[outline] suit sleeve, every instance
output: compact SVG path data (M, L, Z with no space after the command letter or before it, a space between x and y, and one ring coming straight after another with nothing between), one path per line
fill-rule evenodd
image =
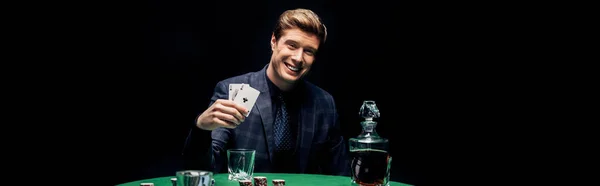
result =
M202 130L197 127L194 121L194 124L191 128L186 141L183 152L184 166L185 170L209 170L214 172L219 170L223 160L222 156L226 156L227 155L222 153L230 137L230 130L222 128L218 128L212 131ZM209 108L217 99L227 99L227 88L225 84L221 82L218 82L215 88L209 104Z
M329 134L329 155L324 164L323 169L326 174L350 176L350 168L348 154L348 149L346 141L343 136L341 130L339 118L335 104L332 97L332 113L333 121L333 126Z
M208 131L200 129L194 125L192 125L188 134L184 147L184 149L182 153L183 157L183 166L185 170L212 170L213 165L212 159L211 138L210 136L212 131Z
M228 145L230 141L233 141L233 129L230 129L221 127L216 129L211 132L211 146L213 166L212 168L213 172L217 173L221 173L227 171L226 167L227 163L226 161L227 157L226 150ZM210 103L211 105L218 99L228 99L228 85L222 82L219 82L216 87Z

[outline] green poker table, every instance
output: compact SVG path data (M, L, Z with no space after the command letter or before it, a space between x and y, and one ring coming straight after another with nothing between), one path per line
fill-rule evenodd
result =
M339 186L347 186L351 185L351 178L344 176L322 175L318 174L300 174L278 173L254 173L253 177L254 176L263 176L267 178L268 186L273 186L272 179L281 179L285 180L285 186L311 186L316 185ZM177 177L175 176L160 177L152 178L123 183L116 186L140 186L141 183L152 183L156 186L173 186L170 179ZM215 186L239 186L239 183L236 181L229 181L227 172L213 175L213 179L215 179ZM411 186L408 184L398 182L390 181L389 186Z

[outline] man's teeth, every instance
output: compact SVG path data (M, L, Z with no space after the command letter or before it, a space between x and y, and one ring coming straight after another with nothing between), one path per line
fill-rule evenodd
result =
M295 67L294 67L287 65L285 66L289 67L287 68L293 71L297 71L300 69Z

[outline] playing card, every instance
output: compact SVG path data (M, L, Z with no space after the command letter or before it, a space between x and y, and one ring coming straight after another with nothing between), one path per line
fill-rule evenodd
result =
M228 93L229 98L227 99L231 100L234 100L235 96L243 84L229 84L229 95Z
M240 88L235 97L233 101L243 106L248 109L248 115L246 115L246 117L248 116L252 109L260 93L261 92L251 87L247 84L243 84Z

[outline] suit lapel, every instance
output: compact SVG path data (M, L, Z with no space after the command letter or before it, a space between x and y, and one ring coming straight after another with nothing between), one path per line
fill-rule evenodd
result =
M263 126L264 133L266 138L266 143L271 163L273 163L274 148L273 129L273 123L274 119L273 116L271 96L268 87L265 71L268 65L260 71L252 76L252 82L256 83L249 85L253 87L260 91L259 97L258 97L255 105L260 116Z
M311 96L310 91L305 89L304 91L305 93L301 96L304 96L304 101L301 102L301 106L300 115L298 123L298 131L300 131L297 139L298 159L299 167L301 172L305 172L305 169L308 162L310 149L311 149L312 142L315 131L315 125L316 121L315 112L315 99L312 99Z
M260 113L260 116L262 121L264 132L266 136L267 144L267 148L269 152L269 158L272 163L273 159L274 146L273 131L273 121L272 105L269 91L265 91L267 92L261 92L258 99L257 98L258 107L257 107Z

